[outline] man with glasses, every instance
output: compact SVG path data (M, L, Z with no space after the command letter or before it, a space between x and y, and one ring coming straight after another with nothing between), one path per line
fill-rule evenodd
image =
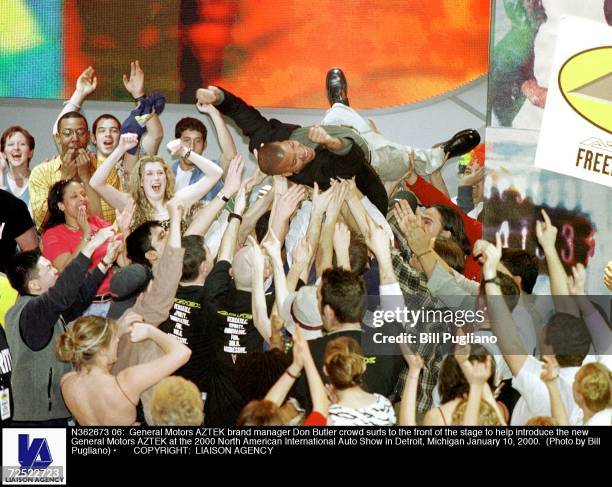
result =
M63 114L58 121L58 132L54 135L60 154L47 162L37 165L32 171L29 182L29 187L32 209L36 226L39 229L47 211L47 199L50 188L58 181L63 179L80 181L86 190L88 199L88 214L103 217L102 209L106 202L101 203L98 195L89 184L89 180L96 168L96 156L86 149L90 139L90 134L85 117L79 113L74 111Z

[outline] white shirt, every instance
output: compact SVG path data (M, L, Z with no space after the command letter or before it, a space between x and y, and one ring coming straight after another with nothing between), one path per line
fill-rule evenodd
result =
M175 192L188 186L192 175L192 171L190 170L186 171L181 168L180 163L177 168L177 173L175 179Z
M548 389L540 377L542 370L542 365L534 356L528 356L522 368L513 380L512 385L521 395L514 408L510 425L515 426L521 426L526 424L528 420L536 416L552 416ZM579 406L575 403L572 390L574 379L580 367L561 367L559 373L558 384L561 397L566 409L570 425L581 425L583 420L583 413ZM609 367L610 357L602 357L594 355L588 355L582 364L600 361Z

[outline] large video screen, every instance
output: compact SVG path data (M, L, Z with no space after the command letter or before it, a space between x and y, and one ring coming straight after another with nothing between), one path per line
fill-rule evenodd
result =
M199 86L220 85L240 94L256 106L320 108L327 106L324 87L325 75L329 67L340 66L348 75L352 106L359 108L379 108L416 103L451 91L487 74L489 0L393 0L382 2L374 0L195 0L47 0L5 0L0 21L0 97L65 98L71 93L77 75L90 64L98 74L99 87L92 98L104 100L124 100L128 98L121 81L122 74L129 72L129 62L138 59L146 72L148 89L163 92L170 102L191 103Z

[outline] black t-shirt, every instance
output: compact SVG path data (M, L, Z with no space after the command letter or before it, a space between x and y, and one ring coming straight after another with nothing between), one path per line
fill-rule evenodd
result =
M0 272L5 272L7 263L12 256L17 252L17 244L16 239L28 230L34 226L34 224L27 207L25 203L10 193L4 190L0 190Z
M210 321L208 337L213 355L207 387L205 425L234 425L245 402L236 388L235 365L238 355L263 351L264 340L254 325L252 315L251 292L237 290L229 273L230 263L225 260L216 263L206 280L204 287L204 295L205 313ZM268 292L266 299L269 312L274 302L274 295Z
M394 346L378 347L372 347L374 333L379 332L386 334L395 334L398 330L391 330L390 326L372 329L364 326L362 330L345 330L331 333L310 341L308 343L313 359L323 380L327 382L323 370L324 357L327 344L334 339L341 337L349 337L355 339L362 347L366 361L366 369L363 379L363 388L371 393L378 393L388 398L393 392L404 364L399 347ZM303 372L295 387L297 399L305 406L310 407L311 401L305 373ZM366 351L373 348L379 348L382 353L374 355Z
M13 413L13 399L11 389L11 380L12 362L8 344L3 326L0 324L0 414L0 424L5 426L9 423Z
M195 383L201 391L206 391L205 381L208 376L212 353L210 340L207 340L208 320L202 306L204 295L204 290L203 286L192 285L194 286L179 286L175 297L173 306L169 313L169 318L159 328L190 348L192 352L190 360L183 366L174 373Z

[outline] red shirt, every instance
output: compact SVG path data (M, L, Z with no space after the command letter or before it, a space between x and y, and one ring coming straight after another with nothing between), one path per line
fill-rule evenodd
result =
M81 240L82 234L81 230L73 230L62 224L60 224L44 232L42 239L43 249L42 255L50 261L53 262L56 258L65 253L72 254L78 246ZM88 219L91 229L91 236L95 235L101 228L110 227L109 223L97 216L89 216ZM108 242L97 248L91 258L91 264L89 269L94 268L104 256L108 246ZM109 271L97 291L97 295L101 295L110 293L110 282L112 271Z
M320 413L316 411L312 411L306 419L302 426L327 426L327 418Z
M439 204L453 208L460 216L463 222L465 234L472 247L477 240L482 239L482 224L478 221L468 216L443 193L419 176L413 185L407 185L409 189L413 192L423 205L428 206ZM473 255L469 255L466 259L464 270L464 275L468 278L477 281L481 281L481 270L478 261L474 259Z

